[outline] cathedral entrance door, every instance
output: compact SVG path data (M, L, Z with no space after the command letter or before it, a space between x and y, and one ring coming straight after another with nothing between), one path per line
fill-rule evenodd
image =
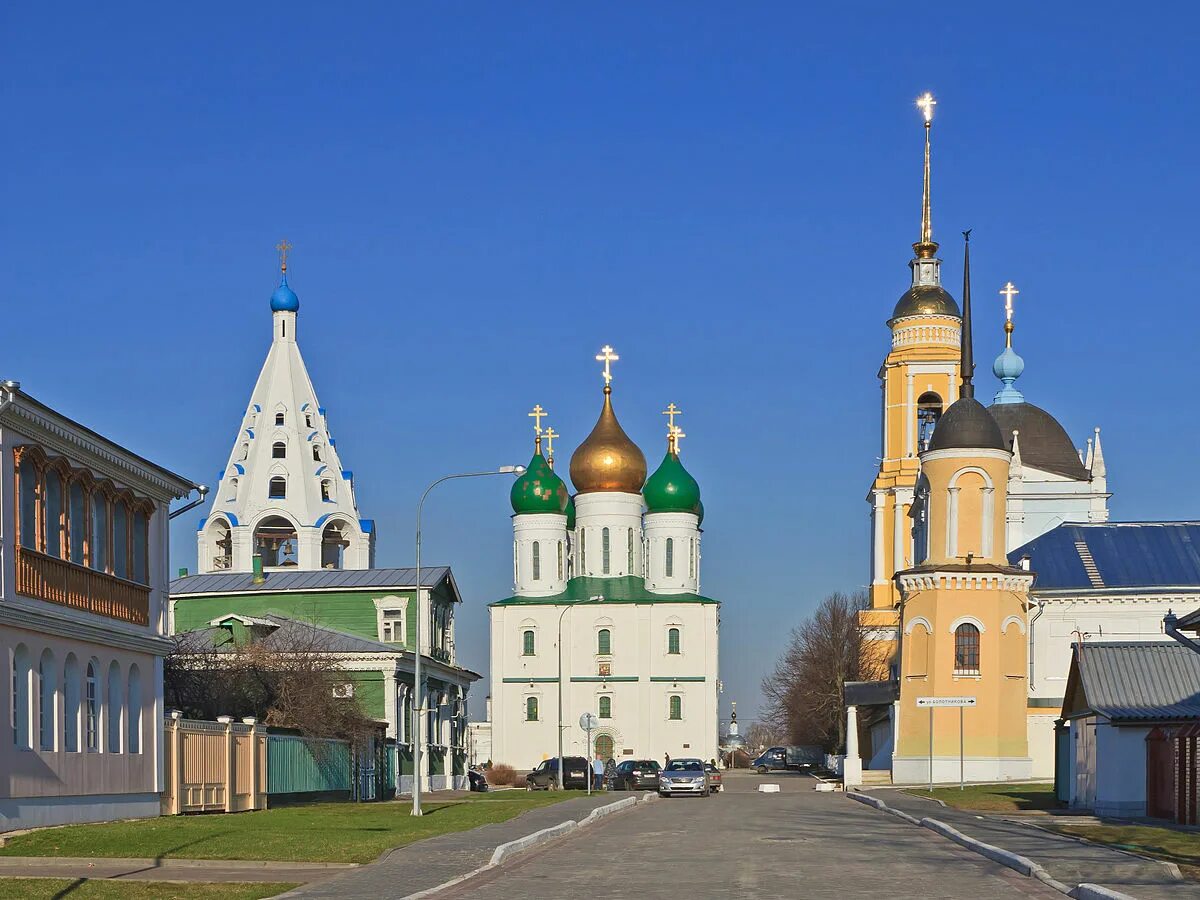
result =
M615 746L614 740L612 736L607 734L601 734L596 737L595 742L595 754L605 761L614 758Z

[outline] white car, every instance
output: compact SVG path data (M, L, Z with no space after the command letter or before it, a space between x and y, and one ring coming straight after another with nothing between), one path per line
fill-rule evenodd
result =
M659 776L658 794L663 798L680 795L696 795L706 797L711 793L709 778L702 759L672 759Z

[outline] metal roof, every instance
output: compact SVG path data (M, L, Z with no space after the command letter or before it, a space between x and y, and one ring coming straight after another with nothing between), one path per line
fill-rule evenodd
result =
M1128 591L1143 589L1200 590L1200 522L1145 522L1129 523L1063 524L1009 553L1009 560L1016 565L1026 555L1030 556L1032 570L1037 574L1034 592L1078 590L1088 592L1101 590Z
M254 622L271 626L271 630L254 641L264 648L283 651L294 650L325 653L376 653L401 654L405 652L403 647L374 641L317 624L272 614ZM185 648L194 650L211 649L226 651L234 649L234 645L228 642L229 632L219 626L211 625L182 634L178 637ZM222 621L232 618L243 619L235 613L213 621Z
M1030 403L995 403L987 409L999 426L1007 449L1012 451L1013 431L1019 432L1019 446L1022 465L1060 475L1078 481L1089 481L1090 474L1081 461L1077 451L1062 425L1048 412Z
M1106 642L1076 644L1068 681L1063 711L1064 718L1098 714L1116 722L1146 722L1200 719L1200 653L1175 642Z
M172 581L168 589L171 596L238 593L379 588L413 588L415 583L415 567L403 568L380 568L356 570L344 569L266 571L262 584L255 584L253 572L217 573L185 576ZM449 578L455 596L459 594L448 566L423 567L421 571L422 587L433 589Z

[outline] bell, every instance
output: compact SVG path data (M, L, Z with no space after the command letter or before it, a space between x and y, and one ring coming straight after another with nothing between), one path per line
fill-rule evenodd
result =
M290 541L284 541L282 548L282 553L286 556L290 555L294 552Z

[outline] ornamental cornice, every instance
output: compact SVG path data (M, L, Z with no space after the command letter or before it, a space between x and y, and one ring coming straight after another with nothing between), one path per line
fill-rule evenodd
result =
M65 638L159 656L167 656L174 648L174 644L170 639L150 633L137 633L125 630L115 622L112 628L72 615L66 615L46 609L33 609L10 601L0 603L0 623L37 632L49 634L61 638Z
M961 338L961 330L958 325L929 323L925 317L913 317L893 321L900 326L893 325L892 344L893 349L917 345L936 345L956 348L960 346Z
M152 464L144 463L128 454L115 452L110 445L44 415L18 401L6 404L0 410L0 424L13 427L23 435L50 450L90 467L108 478L130 487L139 489L164 502L186 495L193 486L181 478L175 481L158 474Z
M937 590L1004 590L1018 592L1028 592L1034 579L1033 573L1017 572L1010 573L996 572L982 572L944 571L932 570L930 571L899 573L896 577L903 595L907 596L924 591Z

